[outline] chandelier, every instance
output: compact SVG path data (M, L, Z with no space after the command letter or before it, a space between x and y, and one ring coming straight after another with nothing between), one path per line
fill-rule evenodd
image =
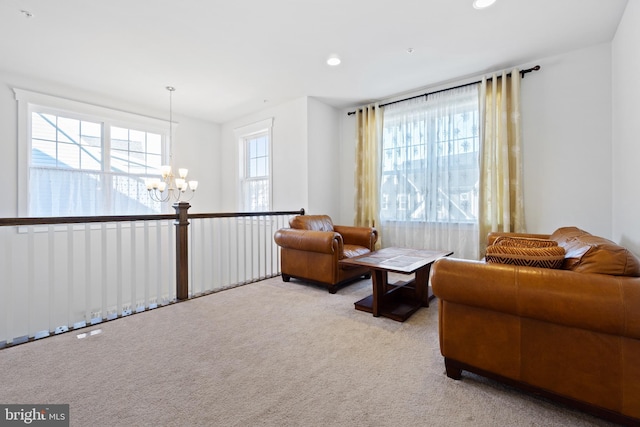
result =
M188 168L178 168L178 176L175 176L173 167L172 148L173 143L172 94L175 88L171 86L165 87L169 92L169 113L170 117L169 122L170 126L169 139L169 164L161 166L161 178L151 178L146 181L146 186L150 197L153 201L160 202L178 202L191 200L198 186L198 181L194 180L187 180Z

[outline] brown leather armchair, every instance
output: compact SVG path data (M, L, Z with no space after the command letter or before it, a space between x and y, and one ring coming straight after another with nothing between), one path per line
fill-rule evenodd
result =
M274 236L275 241L281 248L281 270L283 281L288 282L293 277L306 281L323 285L327 287L330 293L335 293L338 287L361 277L370 277L370 270L366 268L340 265L339 260L364 254L373 251L378 235L375 228L334 225L330 217L326 215L299 215L290 219L289 224L290 228L284 228L277 231Z

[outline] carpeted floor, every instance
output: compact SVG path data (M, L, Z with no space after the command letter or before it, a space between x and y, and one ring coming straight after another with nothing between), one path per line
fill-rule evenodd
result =
M361 281L331 294L321 288L294 281L285 283L278 277L76 331L1 350L0 355L1 386L0 403L44 404L69 403L71 426L525 426L608 426L612 424L466 373L460 382L447 378L438 346L437 303L421 309L403 324L354 310L353 303L370 293L370 281ZM78 339L79 332L88 334L86 338Z

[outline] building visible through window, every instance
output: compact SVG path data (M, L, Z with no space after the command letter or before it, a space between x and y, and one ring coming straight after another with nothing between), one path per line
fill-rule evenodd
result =
M425 99L385 108L384 113L380 217L382 221L458 223L477 223L478 207L479 155L479 116L477 91L470 91L463 94L453 95L441 94L444 99L433 101Z

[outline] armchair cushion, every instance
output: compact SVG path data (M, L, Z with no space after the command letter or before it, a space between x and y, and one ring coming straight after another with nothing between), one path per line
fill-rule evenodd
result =
M326 215L299 215L290 219L289 223L290 227L294 229L298 229L320 231L334 231L334 227L332 221L330 217Z
M344 244L343 248L343 255L341 259L348 258L357 257L355 256L363 255L370 252L368 248L361 246L348 244Z

